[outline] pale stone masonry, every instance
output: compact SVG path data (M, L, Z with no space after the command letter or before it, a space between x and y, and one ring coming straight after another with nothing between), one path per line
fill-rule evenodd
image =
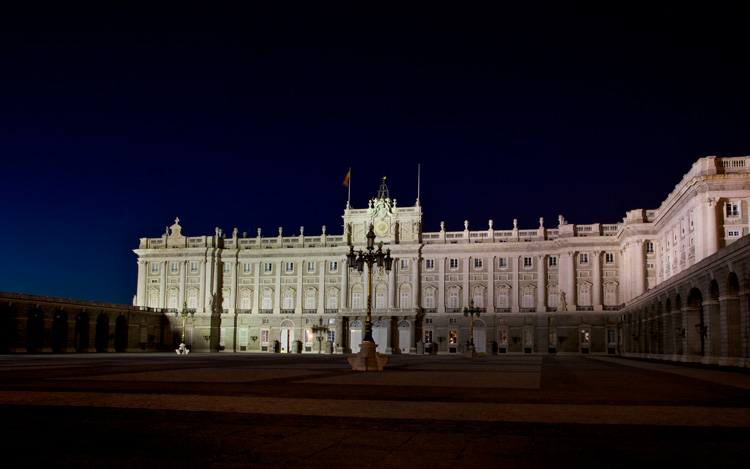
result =
M363 249L368 228L372 224L378 239L396 260L390 274L374 272L372 298L375 340L381 353L459 353L469 337L469 320L461 312L471 301L484 311L475 323L475 342L479 353L619 353L623 339L618 326L624 304L659 286L747 234L750 191L750 157L719 158L707 156L697 161L659 208L630 210L620 223L577 225L560 216L553 223L540 219L537 227L496 229L491 219L484 229L470 230L467 221L460 231L423 231L420 200L411 206L399 206L384 184L366 208L344 207L344 233L307 235L301 226L298 235L284 236L281 227L275 236L225 234L219 228L210 236L185 236L178 220L159 238L142 238L138 250L138 279L135 305L143 309L177 311L184 305L195 315L189 319L185 339L196 350L242 351L323 352L356 352L361 341L367 297L365 276L348 271L345 257L350 245ZM166 344L181 331L176 319L164 332Z

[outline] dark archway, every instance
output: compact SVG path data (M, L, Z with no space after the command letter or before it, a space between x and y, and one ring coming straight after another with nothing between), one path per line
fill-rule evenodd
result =
M725 336L726 344L722 349L722 356L727 357L740 357L742 353L741 338L741 322L740 299L739 295L740 289L738 276L733 271L729 276L727 282L727 288L725 304L723 309L726 319L726 331Z
M121 315L116 318L115 330L114 347L116 352L124 352L127 350L128 340L128 326L126 316Z
M718 283L714 278L709 285L709 302L704 301L703 314L703 325L706 327L705 332L705 356L710 356L716 358L721 357L721 320L720 305L719 301L720 293Z
M96 332L95 343L95 347L97 352L107 352L109 344L109 319L107 315L102 313L97 317Z
M56 311L53 315L51 341L51 345L53 353L63 353L67 347L67 337L68 333L67 314L63 311Z
M686 333L685 321L683 319L684 315L682 309L682 303L680 294L678 292L675 296L674 306L673 304L675 331L675 353L678 355L682 355L685 353Z
M88 314L85 312L81 312L76 317L74 339L74 347L76 352L87 352L89 345L89 338L90 334L89 332L90 322Z
M27 352L32 353L41 352L43 348L44 338L44 314L39 308L33 308L28 313L27 319L26 342L26 346Z
M17 308L8 304L2 304L0 307L0 353L10 353L11 348L15 348L16 340L17 314Z
M689 291L687 302L687 306L685 312L686 316L686 323L687 351L689 355L696 355L705 356L705 352L706 332L707 330L704 319L703 302L703 296L698 288L694 288Z

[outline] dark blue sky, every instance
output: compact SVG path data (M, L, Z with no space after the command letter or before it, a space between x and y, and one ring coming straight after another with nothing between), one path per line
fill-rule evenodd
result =
M302 224L308 234L319 234L321 225L338 235L347 194L340 182L352 166L352 204L364 208L384 175L400 205L413 205L417 195L417 163L422 163L422 201L426 231L435 231L444 219L448 230L460 230L467 218L472 229L483 229L491 217L498 229L509 228L516 217L521 228L536 226L541 215L551 227L560 213L572 223L619 222L628 209L657 207L695 160L705 155L732 156L750 154L750 71L742 13L732 7L652 7L643 10L612 6L589 8L565 6L417 8L342 5L325 9L284 3L283 7L233 7L189 10L176 1L163 9L103 6L96 10L68 7L0 11L0 160L4 167L0 197L1 290L46 295L129 303L136 288L136 249L139 237L157 237L179 215L187 235L211 235L215 226L249 232L297 234Z

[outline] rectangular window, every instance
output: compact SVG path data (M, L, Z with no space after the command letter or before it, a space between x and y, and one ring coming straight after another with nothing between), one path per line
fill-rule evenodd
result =
M483 266L483 259L479 258L475 258L474 261L474 265L475 269L481 269Z
M614 262L614 254L612 253L605 253L605 263L608 264L613 264Z
M307 265L307 271L308 273L312 273L315 272L316 268L316 263L314 262L308 262Z
M653 254L654 252L654 243L652 242L647 242L646 245L646 252L649 254Z
M272 263L268 262L267 262L265 263L264 264L264 273L271 273L272 271Z
M171 267L171 271L173 272L177 272L178 270L178 263L176 262L172 262Z
M457 269L458 267L458 259L450 259L450 269Z
M425 265L427 270L433 270L434 268L434 260L432 259L427 259Z
M335 330L328 330L327 334L327 338L330 343L335 344Z
M586 329L581 329L580 333L580 337L581 345L587 346L590 345L591 341L591 337L590 330Z
M198 262L191 262L191 272L196 273L194 272L198 272Z
M271 331L263 329L265 330L261 330L261 343L263 344L267 344L269 341L270 332Z
M740 231L736 230L728 230L727 235L728 233L728 237L739 237L740 235Z
M726 213L727 217L738 217L739 215L739 202L728 202L726 205Z
M507 268L508 266L508 259L506 258L499 258L498 260L498 264L500 268Z
M353 293L352 294L352 309L361 309L362 307L362 300L361 293L357 292Z
M400 269L403 270L407 270L409 267L409 261L406 259L402 259L400 262Z
M508 331L506 330L500 330L499 333L499 344L502 345L506 345L507 347L508 341Z
M251 264L249 263L243 263L243 272L246 273L250 273L252 269L251 268Z
M611 330L607 330L607 341L608 345L612 345L616 344L616 332L617 331L609 329Z
M410 292L401 292L400 297L400 307L405 309L411 307L410 298Z
M457 344L457 335L456 331L449 331L449 343L454 345Z
M425 298L424 307L430 309L435 308L435 301L434 290L429 289L425 293Z
M432 343L433 335L433 331L431 330L426 330L425 333L425 342L426 344L430 344Z
M151 273L156 274L159 272L159 267L158 263L152 263L151 266Z
M450 324L457 324L457 318L450 318L449 321Z
M383 292L377 292L376 295L375 308L378 309L384 309L386 308L385 297L385 293Z
M285 271L288 273L290 273L294 271L294 263L292 262L289 262L285 263Z
M426 323L424 324L432 324L433 322L432 318L425 318L424 322Z
M588 264L588 253L581 253L579 257L579 262L581 265L585 265Z
M555 256L550 256L549 259L549 266L552 267L557 266L557 257Z
M450 291L452 292L449 292L449 303L448 307L454 309L459 308L459 301L458 292L454 291Z
M338 268L338 262L336 261L331 261L330 264L330 272L334 273L337 272Z
M230 264L228 263L224 263L223 269L224 273L229 273L230 271Z
M524 268L531 268L532 266L532 258L530 257L524 257L523 261L524 263Z

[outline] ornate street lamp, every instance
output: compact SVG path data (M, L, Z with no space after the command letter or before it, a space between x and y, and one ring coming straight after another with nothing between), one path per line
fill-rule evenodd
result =
M366 248L367 252L360 250L356 254L352 245L347 256L347 267L351 270L356 270L361 274L367 264L368 281L367 286L367 311L365 325L365 334L358 355L349 359L349 363L353 365L353 370L381 370L387 362L387 358L381 358L376 351L376 346L372 334L372 319L371 315L372 305L371 291L373 266L377 266L382 272L383 268L387 274L392 270L393 259L388 248L384 254L381 242L378 246L377 251L373 252L375 241L374 225L370 224L369 231L366 236L367 242Z
M473 334L474 320L474 316L479 317L481 313L481 309L474 307L474 303L472 299L467 307L464 307L463 311L464 317L471 315L470 330L470 336L469 349L466 355L476 359L477 355L475 348Z
M187 303L185 300L182 311L178 312L175 312L175 316L182 316L182 328L181 343L176 351L177 354L182 355L187 355L189 352L185 344L185 337L186 319L188 315L192 316L192 312L188 312Z
M319 343L319 355L322 350L322 343L328 330L328 326L323 324L323 318L319 318L319 326L312 326L312 330L316 337Z

